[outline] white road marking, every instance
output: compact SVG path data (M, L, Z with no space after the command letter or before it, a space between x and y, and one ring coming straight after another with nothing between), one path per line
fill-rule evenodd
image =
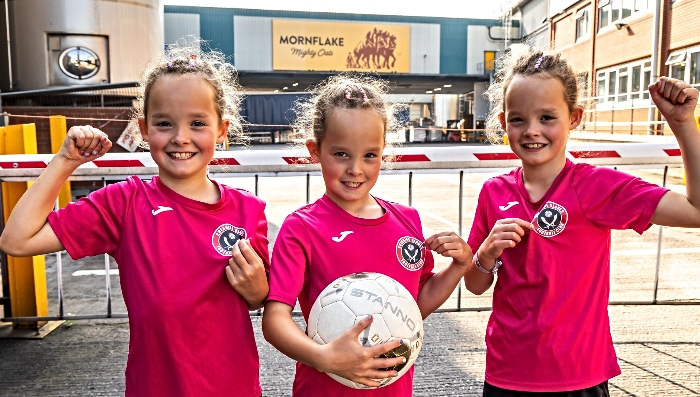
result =
M100 269L98 270L79 270L72 273L72 276L88 276L90 275L105 276L106 272L105 269ZM110 269L110 276L116 275L120 275L118 269Z

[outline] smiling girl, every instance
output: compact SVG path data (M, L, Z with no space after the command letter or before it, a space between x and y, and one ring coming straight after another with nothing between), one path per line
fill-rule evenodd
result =
M13 256L28 256L66 250L73 259L107 253L118 263L122 290L129 316L130 340L126 376L126 396L260 396L259 361L249 310L261 308L269 290L266 275L268 260L267 220L264 213L265 203L247 192L222 185L208 178L207 169L217 145L223 143L229 134L239 132L238 96L235 90L235 70L217 53L200 53L199 49L179 48L153 60L143 74L136 119L158 169L158 175L146 182L135 176L99 190L53 213L53 205L63 184L80 165L103 156L112 146L104 132L89 126L71 127L60 150L12 211L0 240L0 249Z
M381 370L403 363L404 358L376 358L382 354L399 346L401 341L396 340L370 347L363 347L357 338L372 321L371 316L361 320L339 337L325 345L319 345L298 328L291 315L297 299L306 321L312 305L321 291L336 278L358 272L376 272L388 275L403 285L416 300L424 318L440 306L450 295L471 263L472 253L465 241L452 231L436 234L424 240L419 216L415 209L381 199L370 194L380 174L387 133L397 127L395 107L384 100L386 85L378 79L339 75L329 79L318 87L315 98L306 104L301 118L303 127L312 133L306 144L312 159L320 163L326 190L322 198L297 210L285 219L275 243L270 273L270 292L263 316L263 331L266 339L281 352L298 361L293 388L293 396L412 396L413 368L397 381L380 389L353 389L335 381L323 372L332 373L361 384L376 387L381 384L376 380L398 375L395 370ZM433 259L430 250L454 260L439 273L433 274Z
M498 274L493 296L493 309L486 331L486 369L483 396L529 396L536 395L577 397L608 396L607 380L620 373L610 333L607 309L609 290L611 229L633 229L640 234L653 224L688 227L700 227L700 136L693 117L698 98L698 91L682 81L663 77L649 86L651 98L672 129L680 146L688 179L686 195L675 193L622 172L581 163L574 164L565 156L569 133L581 123L583 109L578 103L577 79L574 71L559 54L546 54L530 48L526 53L505 58L502 68L489 92L493 107L490 118L494 130L506 132L511 150L522 160L522 166L509 173L488 180L482 188L468 242L474 251L474 266L468 269L464 281L471 292L481 294L489 288Z

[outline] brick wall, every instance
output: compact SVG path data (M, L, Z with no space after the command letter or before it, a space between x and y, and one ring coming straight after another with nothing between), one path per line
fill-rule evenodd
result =
M32 107L11 106L3 107L3 111L10 114L9 124L24 124L35 123L37 133L37 149L39 154L51 154L50 132L48 116L59 115L65 116L68 129L76 125L90 125L100 129L107 134L113 143L117 140L125 128L131 112L131 108L103 108L89 107L85 108L75 107ZM128 152L123 148L115 143L109 153Z
M696 0L678 0L672 4L671 11L672 22L668 27L668 33L670 33L670 49L673 50L700 44L700 25L698 22L698 17L700 14L700 1Z
M653 25L653 14L650 12L640 12L641 16L636 14L626 20L628 25L618 30L614 24L607 26L599 31L596 38L595 59L595 68L599 69L630 62L651 56L652 37Z

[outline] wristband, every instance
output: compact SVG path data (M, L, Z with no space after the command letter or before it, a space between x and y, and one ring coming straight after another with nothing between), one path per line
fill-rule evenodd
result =
M488 270L484 269L481 265L478 259L478 251L474 254L473 259L473 261L475 265L478 270L484 273L496 275L499 268L502 264L501 260L497 258L495 260L495 264L493 268L494 269Z

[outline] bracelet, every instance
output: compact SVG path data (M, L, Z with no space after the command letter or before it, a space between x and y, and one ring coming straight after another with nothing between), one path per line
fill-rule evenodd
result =
M499 268L502 264L502 261L498 258L495 259L495 264L493 268L494 269L488 270L482 267L478 259L478 250L473 256L473 260L474 264L478 270L484 273L496 275Z

